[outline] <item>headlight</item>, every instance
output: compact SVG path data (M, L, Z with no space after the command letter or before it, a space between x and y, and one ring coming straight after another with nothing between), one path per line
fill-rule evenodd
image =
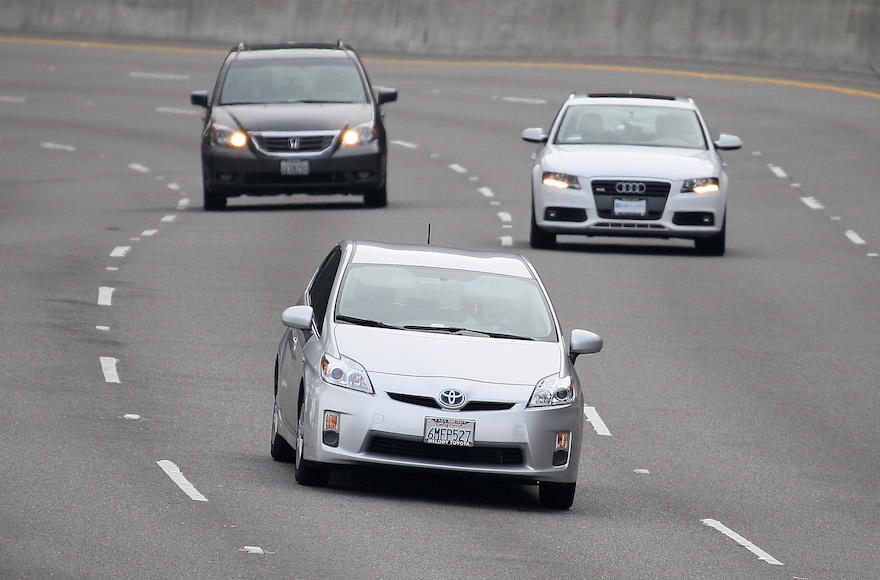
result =
M580 186L577 177L572 175L555 172L543 172L542 183L547 186L560 189L580 189Z
M538 382L533 392L528 407L542 407L569 404L574 400L574 386L569 375L562 377L554 374L547 377Z
M715 177L709 178L689 179L684 181L681 190L682 193L695 193L699 194L714 193L719 191L719 180Z
M321 366L322 377L324 381L332 385L347 388L366 393L373 394L374 392L370 379L364 367L355 361L347 357L343 356L338 359L325 354L322 359Z
M344 146L354 146L371 142L377 138L376 131L374 124L370 122L346 130L341 137L341 141Z
M212 127L211 138L213 143L220 146L236 148L244 147L247 143L247 136L243 131L237 130L221 125L215 125Z

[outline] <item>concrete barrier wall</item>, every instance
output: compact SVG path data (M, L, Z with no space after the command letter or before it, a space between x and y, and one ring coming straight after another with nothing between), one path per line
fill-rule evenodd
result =
M765 64L851 71L880 70L880 1L871 0L0 0L0 32L23 34L65 34L140 39L219 42L231 46L240 40L255 42L298 41L335 41L338 37L362 51L405 52L420 55L483 57L516 57L549 60L587 60L592 57L650 57Z

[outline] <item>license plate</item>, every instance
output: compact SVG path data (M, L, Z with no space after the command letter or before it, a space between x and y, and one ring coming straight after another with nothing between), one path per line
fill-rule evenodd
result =
M281 175L298 176L309 175L310 169L308 160L287 160L285 161L281 161Z
M426 417L425 420L424 443L443 445L466 446L474 446L475 420L446 419Z
M631 215L644 216L646 213L646 199L615 199L613 210L615 215Z

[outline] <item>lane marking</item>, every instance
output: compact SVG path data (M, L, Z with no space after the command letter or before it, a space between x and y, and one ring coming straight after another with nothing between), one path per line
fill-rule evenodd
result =
M253 554L264 555L265 551L261 548L256 546L245 546L238 551Z
M859 234L852 230L846 230L845 235L853 244L860 245L865 245L866 241L859 236Z
M509 223L512 222L512 217L510 213L508 212L498 212L497 215L501 221L501 222L505 223Z
M179 108L173 107L164 106L155 107L157 112L162 113L180 115L196 116L201 114L200 110Z
M154 235L159 231L155 229L150 229L148 230L144 230L141 234L141 236L148 237L150 237Z
M96 330L106 332L110 330L110 327L105 325L97 325L95 328Z
M821 210L825 209L825 206L813 197L800 197L801 201L811 209L816 210Z
M186 478L179 469L173 462L166 460L161 460L156 462L162 469L182 491L188 495L193 501L208 501Z
M116 288L110 287L99 287L98 298L97 305L108 306L112 305L112 295Z
M584 413L588 422L590 422L597 434L604 436L611 436L610 432L594 407L590 406L584 406Z
M788 177L788 174L780 167L776 166L772 164L769 164L768 167L776 176L783 179Z
M137 163L132 163L128 165L128 167L133 170L142 173L149 173L150 169L147 167L141 164Z
M175 221L175 220L177 216L175 215L167 215L162 218L161 219L160 221L164 223L169 223Z
M459 174L465 174L468 172L465 168L458 164L450 164L448 167L454 171Z
M54 150L71 152L76 150L75 146L50 142L44 142L39 145L42 147L49 150Z
M5 103L26 103L26 97L21 97L5 95L0 95L0 102Z
M484 197L489 198L493 198L494 194L490 188L486 187L482 187L478 190Z
M513 240L512 236L502 236L500 238L501 246L505 246L508 247L513 245Z
M503 97L500 99L504 102L516 104L537 105L543 105L548 104L546 100L538 98L531 98L509 97Z
M179 184L175 182L171 182L167 184L168 188L174 191L178 191L181 189Z
M179 202L178 201L178 205L177 209L181 210L185 209L189 207L190 201L188 198L181 198Z
M159 80L187 80L191 77L186 74L158 73L138 72L135 71L127 73L130 78Z
M102 369L102 372L106 383L121 383L116 367L118 359L111 357L101 357L99 358Z
M784 564L768 554L740 535L726 527L719 521L712 519L704 519L700 521L706 526L714 528L744 547L757 556L761 560L769 564L782 566Z
M400 140L392 140L391 143L408 149L418 149L418 145L416 144Z
M128 246L119 246L111 250L110 257L116 257L121 258L125 257L132 247Z

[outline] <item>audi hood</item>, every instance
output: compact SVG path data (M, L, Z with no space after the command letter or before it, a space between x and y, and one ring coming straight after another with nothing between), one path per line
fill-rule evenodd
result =
M718 176L720 172L720 164L714 152L710 150L675 149L640 146L600 145L558 145L545 153L542 170L564 173L592 178L610 175L617 177L630 176L634 178L665 178L673 181L701 177Z

